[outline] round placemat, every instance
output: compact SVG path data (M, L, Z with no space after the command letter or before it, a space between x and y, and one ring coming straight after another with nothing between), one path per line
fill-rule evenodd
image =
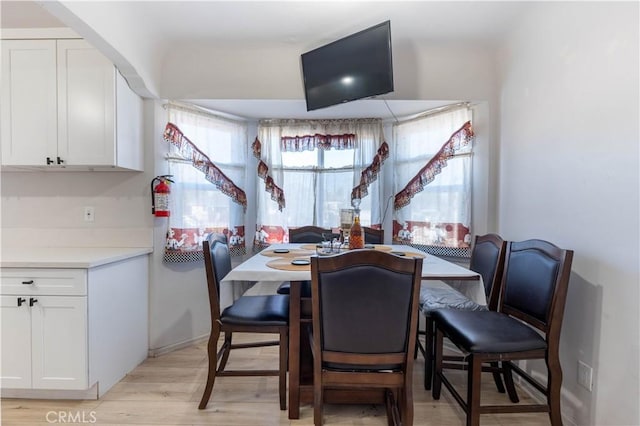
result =
M379 251L383 251L387 252L388 251L392 251L392 249L390 246L382 245L373 245L365 244L364 250L365 249L374 249ZM372 246L373 246L373 248L369 247Z
M290 263L294 258L280 258L272 260L266 263L267 266L274 269L289 271L301 271L310 270L310 264L304 265L295 265ZM300 259L309 260L309 257L296 257Z
M313 250L295 249L291 249L286 253L277 253L272 249L265 249L259 253L268 257L291 258L295 257L308 256L315 253L315 246Z
M392 250L391 253L399 256L406 257L425 258L426 256L425 254L421 253L412 252L396 250Z

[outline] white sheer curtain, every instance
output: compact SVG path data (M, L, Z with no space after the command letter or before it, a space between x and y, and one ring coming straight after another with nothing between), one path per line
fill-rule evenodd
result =
M202 240L211 232L226 234L233 255L240 255L245 253L244 215L246 207L246 196L242 205L246 160L247 129L245 124L224 119L179 105L167 104L168 121L176 126L179 137L184 144L191 142L196 148L184 145L181 150L175 143L171 143L167 159L170 173L173 177L172 192L170 201L171 215L169 221L168 237L165 256L165 261L192 261L201 259ZM211 163L208 169L206 165L208 159Z
M396 195L409 183L432 160L435 177L432 181L408 192L410 196L410 203L400 208L396 207L394 214L394 241L422 246L435 254L468 256L471 233L471 189L472 143L466 143L465 135L470 133L457 132L471 119L471 111L464 107L394 125L395 162L394 167L394 185ZM452 147L450 156L442 155L442 148L449 141L448 149ZM450 143L453 134L460 134L461 144ZM433 158L438 155L445 160Z
M259 123L258 136L262 150L260 159L266 163L276 185L283 189L287 205L281 212L276 202L272 200L272 194L266 191L264 181L258 180L257 228L256 238L267 244L286 240L289 227L309 225L337 228L340 224L339 215L340 208L351 208L351 191L361 181L361 172L369 166L384 140L381 121L376 119L354 120L264 120ZM361 217L364 224L379 224L381 220L381 185L377 179L368 186L368 196L363 198L360 207L362 211Z

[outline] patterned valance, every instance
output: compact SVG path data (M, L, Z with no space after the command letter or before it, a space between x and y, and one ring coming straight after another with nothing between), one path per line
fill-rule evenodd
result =
M235 202L241 205L245 212L247 207L247 200L245 192L234 184L209 158L209 157L197 148L180 130L177 126L172 123L167 123L163 136L165 141L169 142L177 148L180 155L185 159L191 161L193 166L204 173L207 180L216 186L216 188L229 197Z
M361 199L367 195L368 195L368 186L376 180L382 165L389 155L389 145L384 141L379 148L370 165L362 171L359 184L353 188L351 195L351 200L357 199Z
M265 181L265 190L271 194L271 199L277 203L279 211L282 211L286 205L284 192L280 187L276 185L271 175L269 175L269 167L261 158L261 144L257 136L252 145L253 154L259 161L257 168L257 175Z
M461 148L468 145L472 140L474 135L472 129L470 121L467 121L460 129L453 133L449 139L440 149L428 162L409 182L400 192L395 195L394 204L394 210L398 210L409 204L414 195L423 190L425 186L432 182L447 164L447 161Z
M352 133L334 135L330 134L319 134L296 136L282 136L281 139L282 152L291 152L312 151L317 148L324 150L334 149L338 150L351 149L355 148L356 135Z

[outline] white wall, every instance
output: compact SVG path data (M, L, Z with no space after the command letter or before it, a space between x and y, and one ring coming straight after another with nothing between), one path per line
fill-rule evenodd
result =
M509 240L541 238L576 251L561 338L561 362L564 370L563 409L567 418L580 425L639 425L639 318L638 313L639 291L639 146L639 85L638 2L566 3L545 2L536 4L505 43L501 61L501 94L499 232ZM577 360L581 360L594 367L594 386L592 394L577 385Z
M163 263L163 256L168 222L168 218L154 218L154 251L151 258L150 307L150 352L155 353L162 353L202 337L208 336L210 329L210 318L208 296L204 267L201 262L179 263ZM154 175L168 174L168 166L165 157L168 147L162 136L167 120L167 112L162 106L162 102L148 100L145 104L145 119L150 137L148 154L153 160Z
M6 250L13 246L31 246L36 245L49 246L114 247L150 247L152 242L149 185L151 173L129 172L44 172L2 172L0 191L2 195L0 212L2 231L2 245ZM84 206L94 206L95 222L84 222Z

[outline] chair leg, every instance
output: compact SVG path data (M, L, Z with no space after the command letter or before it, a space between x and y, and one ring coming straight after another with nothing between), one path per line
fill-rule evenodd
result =
M219 354L221 358L220 364L217 371L223 371L226 366L229 356L231 350L232 340L232 332L225 332L225 340Z
M490 364L492 368L494 368L499 371L493 371L492 373L495 384L497 389L499 393L505 393L505 389L499 370L500 367L498 362L491 362Z
M547 401L549 408L550 421L552 426L562 426L561 407L561 394L562 372L561 367L556 357L549 360L549 354L547 354L548 381L547 384Z
M434 357L434 325L433 321L430 316L425 316L426 327L425 336L425 352L424 356L425 360L424 373L424 386L425 390L430 390L432 383L433 379Z
M412 387L409 382L401 391L401 399L402 415L401 419L402 421L401 425L407 426L408 425L413 425L414 413L414 407L413 400Z
M435 337L434 347L435 351L434 360L434 372L433 377L432 396L434 400L439 400L441 391L441 387L442 381L440 376L442 373L442 367L443 335L442 331L436 328Z
M280 408L282 410L286 410L286 380L288 360L287 361L288 351L288 327L284 328L280 331L279 350L279 386Z
M503 361L502 364L502 369L504 377L504 381L508 395L512 403L519 403L519 398L517 394L513 380L511 365L511 361Z
M212 329L208 344L208 374L205 389L198 408L201 409L205 409L207 405L211 395L215 381L217 369L217 344L220 334L220 329L216 327Z
M466 426L479 426L480 422L480 403L481 397L480 393L481 389L482 362L471 354L468 361L469 363L467 390L467 415Z
M314 426L322 426L323 422L323 390L322 383L317 383L320 381L315 379L319 378L317 374L314 377Z
M388 426L394 426L401 425L399 405L399 401L395 397L393 390L389 389L385 389L385 401L387 421Z

